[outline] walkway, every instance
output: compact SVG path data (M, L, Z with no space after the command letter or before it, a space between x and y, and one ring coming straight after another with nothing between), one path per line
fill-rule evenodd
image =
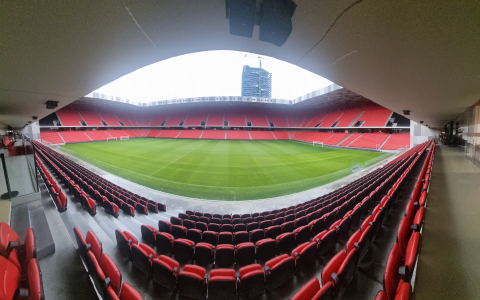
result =
M480 168L476 167L459 149L443 146L439 146L436 150L429 193L420 249L420 257L417 271L415 289L413 299L419 300L434 299L478 299L480 294L480 257L478 253L480 246Z

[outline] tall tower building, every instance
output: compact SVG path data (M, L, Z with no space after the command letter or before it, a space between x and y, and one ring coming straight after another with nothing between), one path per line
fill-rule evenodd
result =
M260 64L259 68L254 68L247 65L243 66L242 81L242 96L251 97L271 98L272 90L272 74L262 68L260 60Z

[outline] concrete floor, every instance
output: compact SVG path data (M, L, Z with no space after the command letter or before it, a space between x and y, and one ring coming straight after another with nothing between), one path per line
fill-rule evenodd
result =
M452 148L444 146L437 146L424 219L424 225L420 249L420 257L417 272L415 289L413 299L417 300L434 299L480 299L480 257L478 253L480 249L480 169L469 160L459 148Z

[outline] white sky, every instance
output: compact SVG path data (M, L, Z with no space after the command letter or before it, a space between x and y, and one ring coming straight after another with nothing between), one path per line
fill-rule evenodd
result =
M106 85L95 91L101 93L129 99L140 102L147 102L183 98L213 96L241 96L241 78L244 65L258 67L258 55L249 53L232 51L209 51L183 55L162 61L137 70ZM332 82L297 66L269 57L263 56L262 67L273 74L272 91L272 98L285 99L293 99L331 84Z

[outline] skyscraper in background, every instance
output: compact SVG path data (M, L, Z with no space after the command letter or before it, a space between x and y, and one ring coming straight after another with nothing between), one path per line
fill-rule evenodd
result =
M242 81L242 96L250 97L254 97L271 98L272 90L272 74L262 68L260 60L260 64L259 68L254 68L247 65L243 66Z

